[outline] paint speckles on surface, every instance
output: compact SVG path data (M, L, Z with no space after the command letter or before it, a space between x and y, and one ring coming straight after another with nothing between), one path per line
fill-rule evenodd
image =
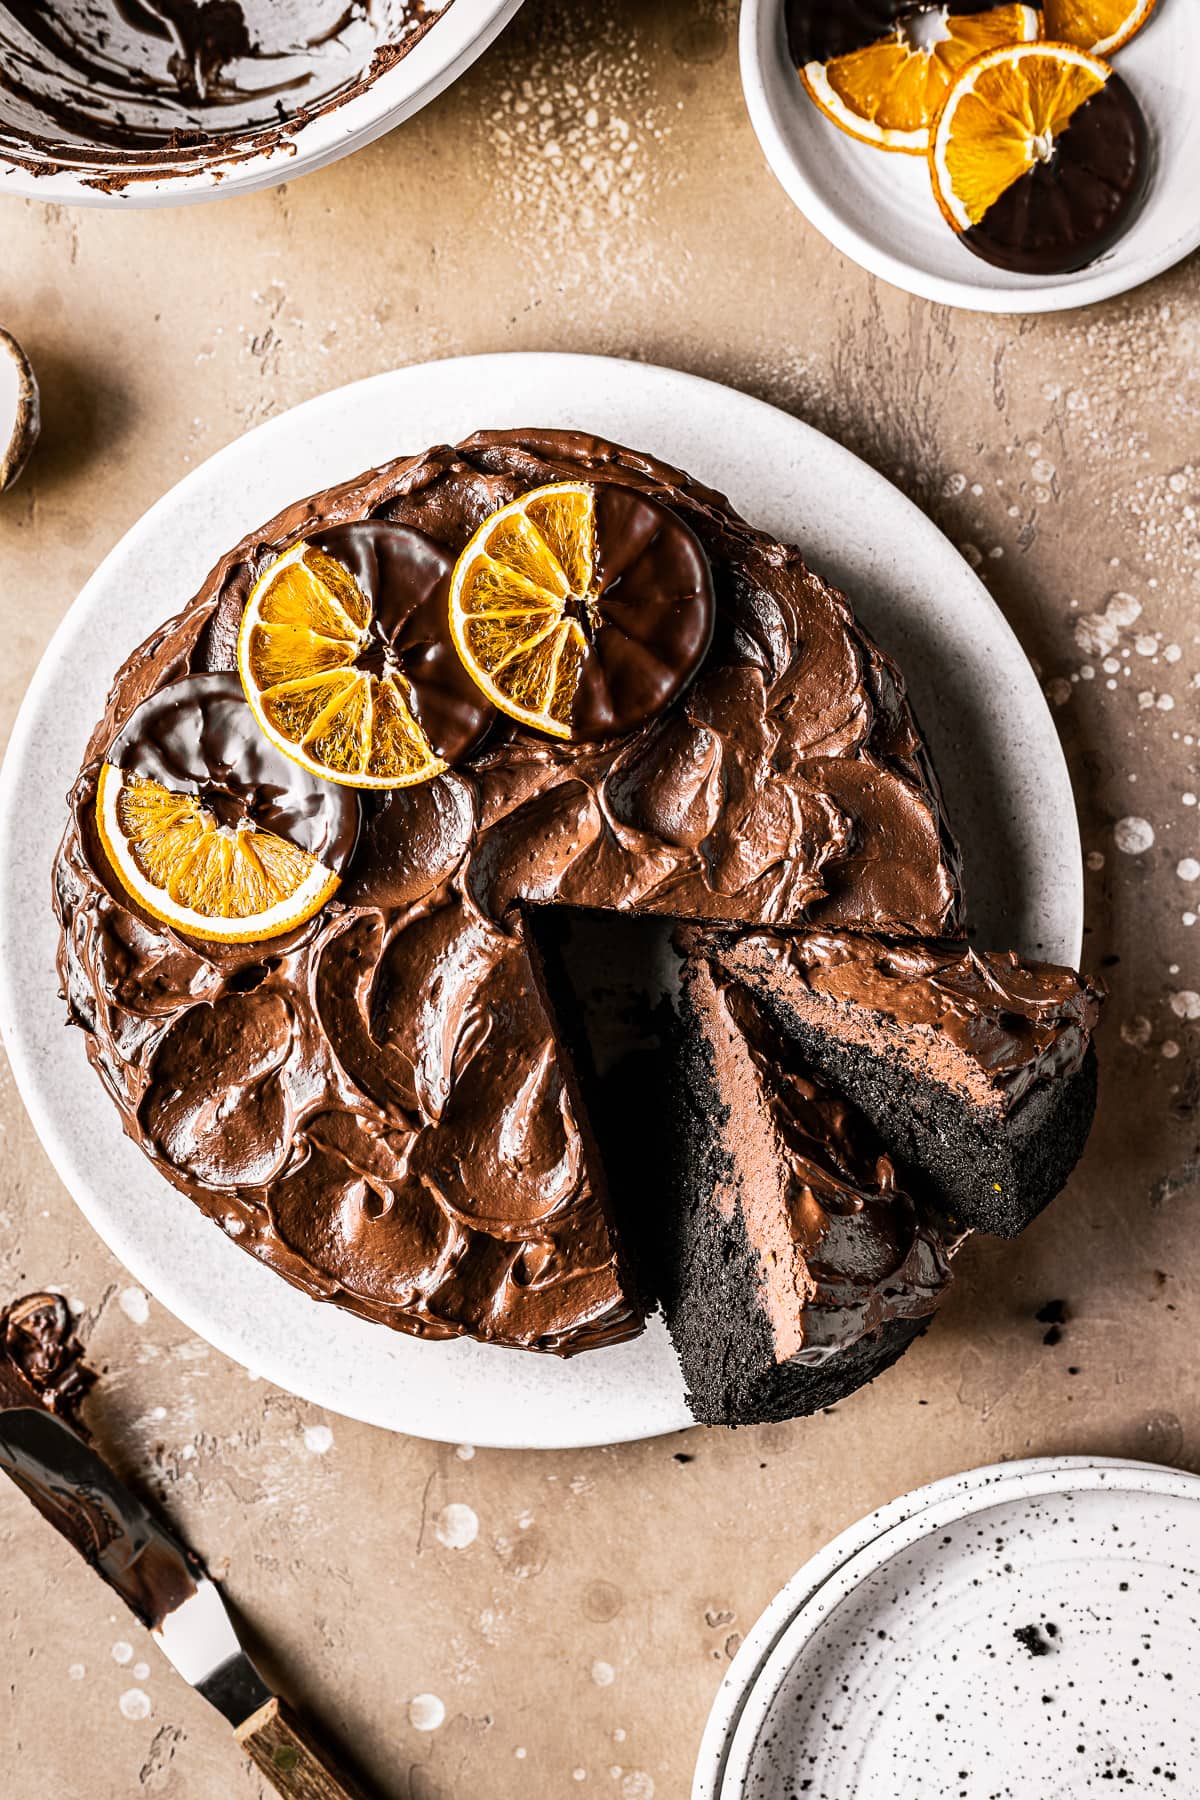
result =
M468 1504L455 1502L446 1505L438 1515L435 1525L435 1534L439 1543L445 1548L453 1550L465 1550L476 1541L479 1531L479 1520L474 1510Z
M321 1456L326 1454L332 1449L334 1440L332 1430L327 1425L318 1423L306 1426L303 1432L303 1439L305 1447L311 1454Z
M120 1712L129 1721L141 1721L150 1717L152 1710L152 1704L149 1696L140 1688L134 1687L123 1691L118 1702Z
M1077 645L1083 653L1100 659L1110 656L1117 647L1122 633L1134 624L1141 615L1143 606L1131 595L1121 591L1110 596L1103 609L1095 613L1082 615L1074 623L1074 634Z
M121 1666L131 1662L134 1654L133 1647L127 1641L119 1640L112 1645L111 1653L113 1660Z
M122 1311L132 1323L143 1326L149 1319L149 1302L146 1293L139 1287L132 1286L123 1289L119 1297L119 1304Z
M598 1659L591 1664L591 1678L594 1684L599 1687L609 1687L615 1682L615 1670L609 1662Z
M1125 854L1133 856L1141 855L1150 849L1155 841L1155 830L1147 819L1131 814L1118 820L1113 829L1113 838L1117 849Z
M416 1731L431 1732L439 1729L444 1722L446 1715L445 1705L439 1697L431 1693L424 1693L411 1698L408 1711L410 1724Z
M74 1681L82 1681L86 1675L86 1668L84 1664L76 1662L70 1665L67 1672L70 1679Z
M654 1800L656 1790L654 1780L647 1771L640 1769L624 1771L620 1778L620 1791L622 1800Z
M638 228L650 211L660 176L652 152L671 132L671 111L657 98L649 33L635 18L619 18L605 8L560 6L541 13L535 36L531 23L518 21L515 32L530 31L518 78L498 87L482 121L488 147L479 167L493 186L495 214L519 241L530 270L551 277L557 286L634 290L643 298L672 282L673 260L647 253ZM587 256L574 254L582 241L587 242Z

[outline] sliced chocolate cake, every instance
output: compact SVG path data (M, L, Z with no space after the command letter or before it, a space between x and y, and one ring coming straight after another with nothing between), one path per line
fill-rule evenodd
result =
M807 1066L855 1102L903 1167L918 1171L928 1191L956 1224L1010 1237L1020 1232L1063 1187L1087 1140L1096 1101L1096 1060L1091 1040L1103 995L1097 986L1066 968L1020 960L1015 954L977 953L958 941L902 941L867 934L757 931L748 933L686 933L686 942L704 948L724 974L748 986Z
M85 753L55 874L63 993L129 1134L158 1169L249 1253L313 1296L422 1337L461 1336L568 1355L638 1331L642 1313L608 1213L604 1174L527 938L531 908L561 905L737 924L831 922L928 932L960 927L959 860L898 672L798 553L747 526L718 494L654 459L577 433L493 432L395 461L289 507L226 553L197 594L127 659ZM486 691L466 662L514 615L535 620L514 647L555 645L543 726L494 663ZM589 515L595 578L564 600L532 582L567 578L525 513L543 494L559 507L543 528ZM460 572L494 582L497 559L477 547L514 512L508 594L450 632ZM583 646L575 708L552 713L575 646ZM286 895L264 914L263 871L285 877ZM358 762L354 731L372 717L378 729ZM195 918L216 891L226 918ZM192 880L202 856L213 881Z
M630 1337L661 1295L700 1418L775 1419L829 1404L893 1361L929 1315L948 1276L944 1248L925 1208L935 1198L962 1222L1015 1231L1063 1180L1086 1134L1095 1077L1087 1045L1097 997L1074 977L967 952L958 855L899 672L797 550L755 531L718 494L653 458L577 433L512 430L401 458L288 507L221 557L199 592L128 657L86 749L55 871L62 992L128 1133L154 1166L245 1250L309 1295L408 1333L572 1355ZM586 914L647 921L653 962L681 924L703 949L685 968L682 1032L636 1053L642 1093L611 1104L587 1043L567 1044L546 923ZM655 1139L669 1171L647 1182L649 1155L624 1155Z
M935 1224L920 1212L867 1119L801 1063L796 1052L745 988L696 956L685 967L681 992L676 1104L666 1113L671 1196L651 1226L658 1289L698 1420L735 1425L780 1420L833 1404L893 1363L922 1329L950 1278L945 1248Z

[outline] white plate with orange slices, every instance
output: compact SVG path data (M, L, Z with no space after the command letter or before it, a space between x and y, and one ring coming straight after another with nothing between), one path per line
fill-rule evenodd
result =
M834 8L815 0L743 0L740 31L741 72L750 118L768 162L796 206L840 252L897 287L931 300L983 312L1047 312L1082 306L1128 290L1165 271L1200 245L1200 112L1192 95L1200 75L1200 7L1191 0L1044 0L1042 5L988 4L988 0L849 0Z
M310 1299L244 1252L162 1177L122 1131L119 1114L86 1059L82 1032L68 1032L54 966L59 937L49 889L69 791L120 660L190 597L229 547L289 503L388 459L485 428L562 427L591 431L655 454L725 491L758 527L804 546L814 567L851 593L866 623L903 664L964 852L973 919L983 941L1011 943L1023 954L1074 964L1082 941L1082 866L1070 778L1038 680L983 584L933 524L883 477L813 428L743 393L676 371L598 357L530 353L463 358L391 371L315 398L229 444L156 503L107 556L62 622L24 699L0 776L0 1025L23 1100L65 1187L132 1276L197 1333L244 1365L299 1396L384 1427L451 1442L518 1447L573 1447L653 1436L691 1423L678 1364L659 1318L637 1339L567 1360L463 1340L425 1343ZM276 562L251 596L243 620L244 648L267 723L276 726L268 668L257 665L257 629L282 602ZM318 869L271 866L263 901L306 909L319 902ZM158 804L150 786L127 791L117 776L103 826L117 854L138 823L119 810ZM342 652L355 630L353 619L328 635L328 677L346 685L357 679ZM174 794L171 827L208 855L194 812ZM470 556L463 554L458 628L471 633ZM213 878L240 887L248 870L212 861ZM485 521L490 549L505 512ZM259 732L257 754L279 754ZM203 678L239 687L234 674ZM293 753L293 783L305 777Z

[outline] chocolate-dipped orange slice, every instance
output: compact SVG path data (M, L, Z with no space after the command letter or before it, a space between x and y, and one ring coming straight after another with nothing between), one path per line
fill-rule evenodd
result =
M564 740L596 740L628 732L664 710L689 684L709 650L716 605L707 557L693 531L669 509L633 489L608 484L560 483L529 491L488 517L467 544L455 567L450 594L450 629L466 670L494 705L520 722Z
M976 56L994 47L1038 39L1042 25L1035 6L984 0L948 0L939 5L917 0L845 0L834 6L827 0L789 0L786 15L789 47L806 92L831 121L848 134L885 150L924 155L929 147L930 128L958 71Z
M109 864L125 889L148 913L188 936L211 942L256 942L292 930L316 913L335 892L358 839L359 805L353 792L324 783L275 750L259 730L234 673L191 674L163 687L136 708L109 748L99 770L95 806L97 830Z
M1052 40L1067 42L1099 56L1108 57L1127 43L1146 24L1158 0L1043 0L1044 34Z
M367 520L330 527L269 562L250 593L240 626L237 660L245 696L263 732L282 753L322 779L355 787L383 789L407 786L430 779L467 755L482 740L494 718L493 708L462 667L449 634L446 603L454 559L420 530Z
M992 264L1024 274L1053 275L1087 266L1111 246L1132 218L1144 185L1148 143L1144 118L1130 89L1106 62L1069 44L1042 42L994 50L968 64L953 83L935 128L929 158L934 193L942 212L968 248Z

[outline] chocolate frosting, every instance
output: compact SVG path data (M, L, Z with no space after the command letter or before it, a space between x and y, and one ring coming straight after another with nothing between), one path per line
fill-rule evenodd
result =
M360 804L355 790L318 779L274 747L258 727L236 674L204 672L174 680L147 695L127 720L104 755L106 762L157 782L172 791L196 794L222 825L235 825L244 819L312 854L329 870L340 873L353 855L360 828Z
M762 1301L772 1323L777 1359L816 1364L898 1319L930 1315L951 1276L942 1239L900 1184L893 1164L866 1118L796 1060L795 1051L769 1022L746 990L699 958L688 965L685 981L689 1009L711 1045L717 1089L729 1115L723 1136L730 1158L730 1178L715 1189L713 1200L728 1217L737 1208L760 1262Z
M725 972L794 1005L797 996L812 995L850 1013L861 1011L910 1030L912 1056L928 1061L932 1075L962 1081L953 1064L967 1063L973 1081L993 1091L1009 1111L1036 1086L1080 1069L1098 1020L1104 988L1064 967L1022 960L1014 953L979 953L958 941L911 942L867 934L753 931L736 937L714 934L703 941Z
M576 433L493 432L390 464L289 508L222 558L195 599L136 651L121 670L70 799L71 817L56 868L61 977L69 1009L132 1137L167 1177L251 1252L309 1293L421 1336L461 1334L564 1353L628 1335L641 1323L608 1222L602 1179L523 923L523 908L546 902L738 923L832 922L925 932L958 928L958 861L897 671L856 626L844 599L807 570L798 552L751 530L718 495L655 460ZM421 530L454 557L488 513L536 485L579 478L647 493L695 530L712 568L718 615L712 651L690 688L667 713L616 742L566 745L506 724L458 768L422 786L365 799L361 841L336 898L299 930L258 946L195 946L141 913L108 871L95 839L93 812L98 763L137 705L185 673L231 670L244 601L267 560L292 544L351 521L379 520Z
M1007 269L1034 275L1053 275L1086 266L1108 249L1127 227L1144 191L1148 161L1148 135L1144 115L1131 90L1119 75L1111 74L1103 87L1075 110L1065 131L1056 138L1048 161L1037 160L988 208L980 221L961 233L962 242L985 260Z
M65 1300L56 1293L34 1292L15 1301L0 1311L0 1408L39 1406L66 1418L80 1430L79 1409L96 1377L83 1361L83 1349L75 1335L71 1316Z

